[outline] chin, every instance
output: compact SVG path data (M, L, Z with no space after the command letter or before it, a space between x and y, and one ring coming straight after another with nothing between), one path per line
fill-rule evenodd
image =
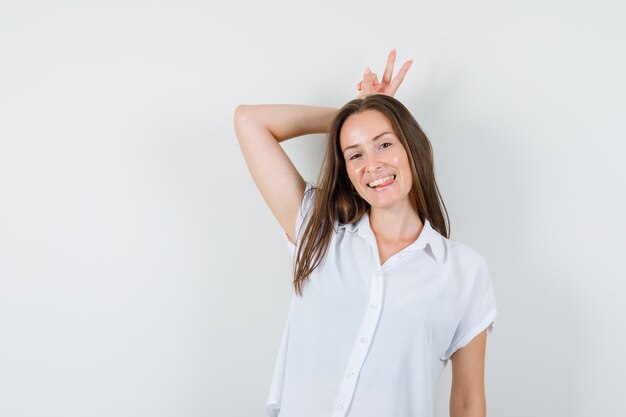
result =
M385 209L393 207L403 203L406 200L408 200L408 193L406 197L396 196L395 198L391 196L387 196L383 198L370 198L370 196L366 196L369 198L364 198L365 201L369 203L369 205L373 208L381 209Z
M370 203L370 207L372 208L381 209L389 209L401 203L400 201L395 201L393 202L376 202Z

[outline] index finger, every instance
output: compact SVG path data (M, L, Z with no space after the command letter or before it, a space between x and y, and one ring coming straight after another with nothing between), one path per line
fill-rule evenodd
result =
M384 73L382 79L382 83L385 84L391 84L392 79L393 69L396 57L396 50L395 48L390 51L390 52L388 56L387 62Z

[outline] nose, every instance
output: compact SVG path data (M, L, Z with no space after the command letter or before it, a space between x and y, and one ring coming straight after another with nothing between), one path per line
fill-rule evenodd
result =
M376 155L377 154L367 154L369 155L365 155L365 164L366 172L369 173L373 173L380 169L381 165L380 161L379 160Z

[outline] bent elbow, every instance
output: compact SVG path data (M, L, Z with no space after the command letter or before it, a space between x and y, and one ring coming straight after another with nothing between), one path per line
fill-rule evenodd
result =
M249 113L249 105L241 104L235 108L234 115L234 121L235 127L236 127L241 124L242 120L246 118L248 113Z

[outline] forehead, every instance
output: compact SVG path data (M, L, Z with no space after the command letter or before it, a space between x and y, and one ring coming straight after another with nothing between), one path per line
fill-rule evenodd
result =
M347 118L342 127L340 133L340 145L342 149L348 146L360 143L373 138L383 132L394 132L392 125L385 115L375 110L367 110L360 113L353 114Z

